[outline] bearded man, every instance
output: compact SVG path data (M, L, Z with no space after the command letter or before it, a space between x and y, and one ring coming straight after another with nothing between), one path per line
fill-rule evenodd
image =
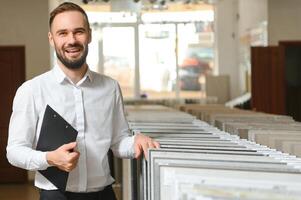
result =
M73 200L77 199L90 200L114 200L115 196L111 186L114 180L110 175L107 153L111 148L115 156L123 158L138 158L143 152L146 156L147 148L158 148L160 144L150 138L141 134L130 136L129 129L124 113L122 96L120 88L117 82L111 78L97 73L90 70L86 62L88 51L88 45L91 41L91 31L86 13L81 7L73 3L67 2L60 5L50 13L48 38L50 45L54 47L57 57L57 62L53 69L26 82L17 89L13 104L13 111L11 116L7 149L7 158L12 165L25 169L36 171L35 184L40 190L40 200ZM38 141L43 117L47 104L51 107L78 131L76 142L65 144L53 151L43 152L35 149ZM47 179L36 170L46 170L49 166L55 166L61 170L69 172L69 176L65 192L60 191Z

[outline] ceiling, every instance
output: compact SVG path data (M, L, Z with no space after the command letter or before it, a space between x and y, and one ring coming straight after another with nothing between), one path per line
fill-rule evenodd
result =
M85 10L92 11L106 12L107 11L136 11L138 10L143 12L172 11L170 12L178 11L182 11L205 10L209 10L213 9L213 4L218 0L71 0L71 1L82 5ZM58 1L64 2L64 0L60 0Z

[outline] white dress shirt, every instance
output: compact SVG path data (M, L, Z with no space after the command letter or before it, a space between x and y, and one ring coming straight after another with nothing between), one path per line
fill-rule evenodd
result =
M72 170L69 174L66 190L74 192L89 192L101 190L106 186L114 182L114 179L110 176L110 172L107 155L109 148L111 148L115 156L126 158L132 158L134 155L134 137L130 137L128 125L124 115L122 95L118 83L114 80L106 76L95 73L88 69L86 74L77 84L73 84L57 65L52 70L25 82L17 91L13 104L13 110L9 126L9 135L7 149L7 158L12 165L29 170L43 170L49 167L46 158L46 152L43 152L35 150L41 127L43 117L47 104L57 112L78 131L77 142L77 149L80 153L79 161L76 168ZM39 188L49 190L57 188L37 171L34 184Z

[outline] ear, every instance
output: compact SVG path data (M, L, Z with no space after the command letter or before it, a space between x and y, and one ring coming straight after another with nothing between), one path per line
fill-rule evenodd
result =
M88 35L89 33L88 38L89 36L88 43L90 44L92 40L92 32L91 28L89 28L89 32Z
M52 34L50 33L52 32L48 32L48 34L49 44L53 47L54 47L54 43Z

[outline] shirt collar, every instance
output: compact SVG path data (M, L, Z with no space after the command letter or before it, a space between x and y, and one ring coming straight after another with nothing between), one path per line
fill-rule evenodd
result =
M55 65L53 69L53 71L55 78L58 83L62 83L66 80L70 82L71 84L72 82L66 75L58 65ZM92 71L91 71L88 66L87 72L83 77L76 85L80 85L85 80L88 78L90 81L91 83L93 80L93 75Z
M89 68L89 66L85 75L86 76L89 78L90 82L93 82L93 74L91 70Z
M56 80L58 83L62 83L66 78L67 80L67 77L63 71L62 71L58 65L56 65L52 68L54 69L52 70Z

